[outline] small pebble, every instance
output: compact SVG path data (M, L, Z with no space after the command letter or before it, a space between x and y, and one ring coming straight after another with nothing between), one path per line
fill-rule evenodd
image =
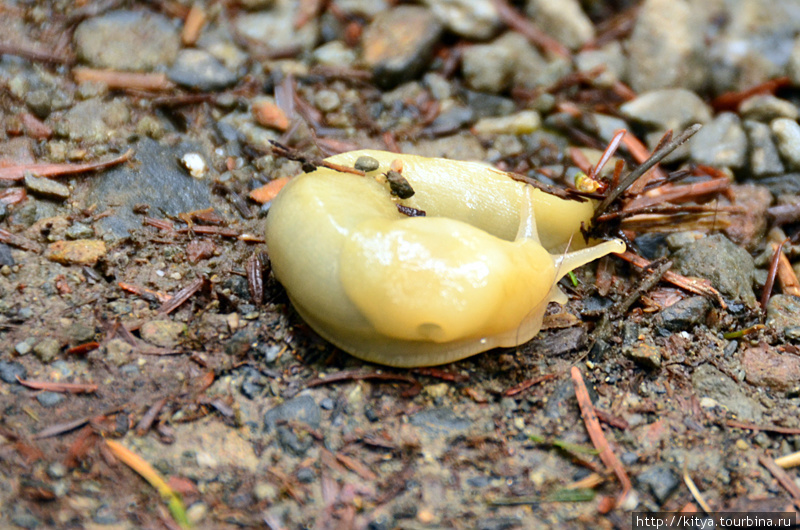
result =
M59 404L65 400L64 394L55 392L45 391L37 394L36 398L42 406L49 407L53 407Z
M767 123L775 119L784 118L795 120L798 118L798 108L791 102L769 94L759 94L751 97L743 101L739 107L739 113L743 119L755 120Z
M771 122L770 127L779 151L784 161L790 170L800 170L800 126L795 119L783 118L779 118Z
M34 346L33 350L37 357L45 364L51 362L60 353L60 345L59 341L53 338L45 338Z
M13 361L6 361L0 360L0 380L11 385L17 383L17 376L21 379L27 379L27 370L19 362Z
M376 171L380 166L379 161L373 157L367 156L359 156L356 160L354 166L355 169L366 172Z
M198 179L202 178L206 175L208 168L204 158L198 153L191 152L192 153L185 153L181 159L181 163L191 176Z
M105 242L101 240L94 240L82 239L84 240L66 241L58 241L48 246L45 255L48 259L65 265L78 264L93 265L97 260L106 255L107 250Z
M24 177L24 183L26 188L32 193L39 195L63 200L69 198L70 194L69 187L65 185L50 179L37 177L27 172Z

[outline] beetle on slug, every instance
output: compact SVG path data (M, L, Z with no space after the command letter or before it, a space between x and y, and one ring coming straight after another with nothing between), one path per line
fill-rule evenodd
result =
M529 341L539 330L548 302L567 300L555 283L571 270L607 254L626 250L619 239L565 253L568 246L582 246L581 223L588 225L594 209L592 203L563 200L511 179L507 174L483 164L367 150L339 154L325 160L351 168L360 156L377 159L380 166L363 177L322 167L291 180L274 200L266 221L266 239L273 270L300 315L323 337L356 357L381 364L400 367L431 366L455 361L497 347L511 347ZM402 174L416 193L405 199L393 199L388 185L370 177L389 171L392 161L402 161ZM427 212L426 217L407 217L398 211L396 204Z

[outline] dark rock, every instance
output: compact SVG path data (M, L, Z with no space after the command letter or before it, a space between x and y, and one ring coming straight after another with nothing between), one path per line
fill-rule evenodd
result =
M212 55L202 50L186 49L180 52L168 74L170 80L182 86L199 91L211 91L223 89L236 83L238 76L229 70Z
M663 310L659 315L659 325L671 331L680 331L685 330L690 331L695 326L704 322L707 315L711 308L711 303L704 297L696 296L679 301Z
M691 380L698 398L707 397L711 398L744 421L760 421L763 413L763 407L757 402L747 396L741 388L739 384L710 364L703 364L693 372Z
M563 417L568 414L575 402L574 386L570 380L564 380L555 384L553 390L548 397L545 407L544 413L547 418L558 419Z
M523 520L519 517L505 516L507 517L498 516L496 517L490 517L478 520L475 526L476 530L508 530L516 528L521 528L523 524Z
M662 364L662 356L659 348L646 342L639 342L631 346L623 349L625 356L647 369L656 370L660 368Z
M800 173L796 172L765 178L759 180L758 184L765 187L775 196L784 195L793 195L800 194Z
M3 243L0 243L0 267L5 266L13 267L16 263L12 256L11 249L9 246Z
M296 476L299 482L306 484L310 484L316 480L316 476L315 472L311 469L307 467L302 467L297 471Z
M116 11L87 19L78 26L74 35L76 49L79 56L94 67L122 70L147 71L162 66L170 66L179 49L180 43L177 29L170 20L160 15L142 11Z
M755 269L753 258L744 250L733 243L723 235L718 235L709 236L684 246L673 255L674 270L684 275L705 278L711 281L712 285L721 292L724 296L741 301L751 307L755 307L756 300L752 287L753 276Z
M505 97L468 90L465 90L461 95L465 100L469 108L473 111L475 120L487 117L508 115L515 111L515 105L513 101Z
M784 172L784 167L781 161L778 150L772 138L772 134L769 125L751 120L745 120L743 123L750 142L749 168L751 175L755 178L762 178L768 176L780 174Z
M20 363L13 361L4 361L0 360L0 380L10 384L17 383L17 377L23 379L27 379L27 370Z
M87 204L95 204L101 210L112 209L114 213L95 222L95 226L108 236L115 238L127 237L130 231L141 227L141 217L133 212L133 207L138 204L149 204L151 216L176 216L180 213L204 209L211 206L209 188L202 183L190 177L177 161L186 153L199 151L197 146L185 145L169 147L145 138L135 146L134 162L120 165L92 178L90 182L91 187Z
M383 87L389 88L417 77L429 62L435 45L438 41L443 28L427 8L403 5L378 14L364 32L362 40L362 56L365 63L373 72L375 82Z
M240 389L243 395L250 399L255 399L261 395L268 382L266 378L256 369L245 365L242 369L243 374L242 383Z
M314 430L319 427L321 419L321 410L312 397L308 395L299 395L266 412L264 416L264 426L265 432L276 432L279 442L284 449L290 451L299 456L303 455L314 441L306 432L301 438L288 426L281 424L285 421L305 423Z
M587 334L585 329L579 326L542 333L538 335L531 343L532 347L538 352L548 355L562 355L578 349L586 345L587 339Z
M36 395L36 398L42 406L47 407L53 407L59 404L65 400L64 394L55 392L45 391Z
M450 108L438 115L428 128L426 132L435 135L451 134L472 123L475 119L475 114L472 108L453 104Z
M663 505L674 491L678 488L680 482L678 478L668 467L661 465L655 465L638 475L637 480L639 484L648 488L656 499L659 504Z
M438 438L445 437L449 438L465 432L471 427L471 421L464 417L457 416L452 410L443 408L433 408L425 410L419 412L410 417L410 424L418 427L429 436Z

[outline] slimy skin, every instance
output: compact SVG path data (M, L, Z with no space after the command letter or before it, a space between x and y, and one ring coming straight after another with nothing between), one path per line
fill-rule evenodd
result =
M566 247L582 246L581 223L588 224L594 206L587 202L565 201L512 179L505 173L482 164L366 150L344 153L326 160L350 168L361 155L377 159L381 167L364 177L323 168L294 178L273 201L266 222L266 239L274 275L284 286L295 308L307 323L332 344L364 360L397 367L431 366L451 362L497 347L512 347L528 341L539 331L549 301L566 302L566 297L555 284L569 271L609 253L625 251L625 245L617 239L564 254ZM402 173L417 193L404 201L391 197L388 184L377 181L395 159L403 162ZM397 210L396 203L426 211L426 217L407 217Z

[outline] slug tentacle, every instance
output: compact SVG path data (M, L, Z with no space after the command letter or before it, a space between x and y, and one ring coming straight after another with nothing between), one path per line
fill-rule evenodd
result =
M559 255L592 214L591 204L560 200L509 178L506 174L482 164L373 151L355 151L327 159L334 164L352 166L361 155L376 159L379 167L363 177L321 167L290 182L275 199L266 222L266 237L274 272L302 317L327 340L356 356L377 363L404 367L434 365L453 361L499 346L514 346L530 339L539 331L548 301L566 301L555 283L570 270L603 255L624 250L622 242L609 242ZM407 199L393 198L388 183L375 178L389 170L398 158L402 163L402 175L416 193ZM408 217L397 212L396 203L427 212L427 217Z

